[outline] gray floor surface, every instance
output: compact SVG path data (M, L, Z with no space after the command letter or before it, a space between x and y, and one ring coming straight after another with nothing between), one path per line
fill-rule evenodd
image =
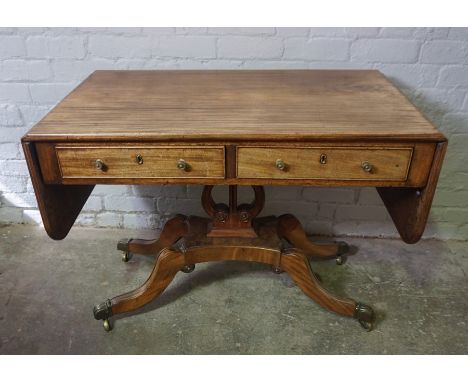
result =
M30 226L2 226L0 230L0 354L466 354L468 349L468 278L468 242L424 240L415 245L407 245L398 240L350 238L345 240L359 249L343 266L336 266L334 261L313 263L314 270L320 273L325 286L336 293L349 296L373 306L378 315L377 326L372 332L364 332L355 320L338 316L322 309L300 291L285 273L277 276L264 264L234 262L200 263L192 274L179 273L174 281L160 297L136 313L123 315L114 319L114 330L108 333L104 331L101 323L93 318L92 309L94 304L137 287L146 279L152 268L152 258L137 255L128 263L122 263L115 244L123 236L150 238L152 234L117 230L74 228L64 241L54 241L48 238L42 228Z

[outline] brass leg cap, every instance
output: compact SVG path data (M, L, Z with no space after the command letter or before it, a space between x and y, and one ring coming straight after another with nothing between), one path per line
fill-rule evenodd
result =
M373 310L370 306L358 302L356 305L355 310L354 316L358 321L363 328L368 331L371 331L373 328L375 320L375 314Z
M93 313L96 320L107 320L113 314L112 311L112 303L109 299L104 302L95 306L93 310Z
M134 239L130 238L124 238L119 241L117 245L117 249L122 251L126 252L128 251L129 243Z
M279 274L283 273L283 270L282 269L278 267L274 267L273 270L274 273Z

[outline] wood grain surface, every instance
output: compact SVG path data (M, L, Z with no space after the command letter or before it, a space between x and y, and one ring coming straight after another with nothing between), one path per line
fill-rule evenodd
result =
M143 141L240 140L299 141L319 139L360 140L383 138L390 140L419 139L436 141L445 139L419 112L380 72L371 70L318 70L168 71L96 71L68 96L41 121L26 134L24 140L42 140Z
M443 161L447 147L447 142L441 142L437 146L426 186L420 189L402 188L390 188L378 187L377 190L393 221L401 237L406 243L411 244L418 242L424 233L437 184Z
M383 142L351 142L344 144L340 142L320 142L311 147L306 147L302 144L292 142L288 144L243 142L237 146L227 142L213 143L192 143L185 145L173 143L160 144L142 143L77 143L36 142L35 144L44 182L48 184L65 184L70 185L89 184L197 184L264 185L268 184L285 185L411 187L424 187L430 169L436 144L424 142L413 144L406 143L402 144ZM279 171L275 166L275 159L271 155L279 152L287 154L281 156L289 164L285 172ZM180 156L184 158L191 167L187 172L178 170L175 165ZM361 167L362 160L368 160L373 166L373 170L366 174ZM237 174L238 150L249 153L241 159L240 166L242 171ZM94 162L100 158L106 165L105 171L97 170ZM324 166L318 161L321 153L327 154L327 162ZM142 154L143 164L138 165L135 157ZM411 163L404 159L411 155Z
M63 178L133 178L137 179L152 178L224 178L224 171L225 167L224 160L224 146L216 147L195 147L173 146L169 147L149 145L139 145L122 147L109 145L96 145L94 146L60 146L56 147L59 164ZM177 167L178 161L184 161L187 167L185 170ZM101 160L105 167L101 169L96 168L96 160ZM142 162L137 161L138 156Z
M342 186L376 186L403 239L408 242L418 241L424 229L442 164L446 139L380 72L373 70L330 70L154 71L96 71L73 91L21 139L42 216L49 236L56 238L65 237L95 184L160 184ZM188 163L188 171L181 171L176 164L182 158ZM281 171L275 163L279 158L286 163L286 171ZM372 171L365 172L362 167L364 160L372 164ZM326 164L317 161L321 154L327 154ZM104 171L95 166L99 158L105 165ZM140 165L135 157L139 154L144 158Z
M413 150L412 147L397 147L377 148L355 147L334 148L310 147L293 148L289 147L276 148L270 147L266 148L258 147L237 147L237 177L246 178L317 179L356 180L391 180L402 181L406 180ZM372 167L368 172L362 168L362 162L368 162ZM283 161L285 168L281 169L277 167L276 161Z
M23 143L23 148L32 183L41 215L45 230L50 237L55 240L60 240L66 237L87 200L94 188L94 185L64 186L59 185L45 184L41 175L41 170L39 166L39 160L36 152L35 147L32 143Z

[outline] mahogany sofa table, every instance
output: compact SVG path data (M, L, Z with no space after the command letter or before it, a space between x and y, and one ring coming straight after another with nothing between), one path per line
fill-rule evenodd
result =
M203 184L202 205L210 218L177 215L167 221L157 240L128 239L117 243L127 261L132 253L155 255L154 268L147 281L134 291L115 297L95 306L94 317L103 321L106 331L111 329L109 317L142 307L161 294L179 271L192 272L196 263L218 260L254 261L271 264L276 272L285 271L306 294L323 307L338 314L355 318L368 330L376 317L369 306L351 299L333 295L322 286L319 277L312 270L309 260L330 258L342 263L349 247L344 243L317 244L308 239L299 221L292 215L258 217L265 203L263 185L376 187L402 239L409 244L417 242L424 231L446 148L447 141L379 71L272 70L268 71L96 71L21 139L45 229L50 237L57 240L65 238L96 184ZM237 204L237 185L253 186L255 197L251 204ZM229 185L229 204L216 203L210 194L215 185Z

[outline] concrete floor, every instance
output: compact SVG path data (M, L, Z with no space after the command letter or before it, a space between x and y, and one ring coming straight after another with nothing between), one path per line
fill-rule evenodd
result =
M466 354L468 350L468 282L468 242L426 240L411 246L395 240L353 238L346 241L358 247L358 253L342 266L336 266L333 261L313 264L329 289L372 305L378 314L377 326L371 333L365 332L355 320L338 316L324 310L311 301L294 285L286 274L275 275L267 265L243 263L216 263L200 264L192 274L180 273L161 297L136 313L124 315L114 320L114 331L106 333L101 323L93 319L92 305L140 285L150 273L152 262L150 258L135 255L129 263L122 263L115 244L122 236L151 237L151 232L137 233L117 230L74 228L65 240L56 242L48 238L43 229L30 226L0 226L0 354L98 354L102 353L135 354L425 354Z

